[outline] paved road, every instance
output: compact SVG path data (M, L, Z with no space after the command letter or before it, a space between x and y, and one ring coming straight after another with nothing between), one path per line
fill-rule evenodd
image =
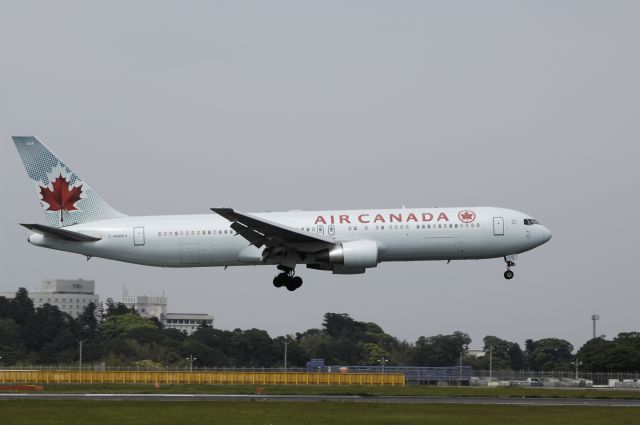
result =
M110 400L114 401L123 400L156 401L245 401L286 402L312 402L327 401L377 403L415 403L438 404L463 404L549 406L601 406L640 407L640 399L633 400L613 399L542 398L507 398L485 397L440 397L418 396L386 396L374 397L319 395L244 395L194 394L79 394L13 393L0 393L0 400L30 399L51 400Z

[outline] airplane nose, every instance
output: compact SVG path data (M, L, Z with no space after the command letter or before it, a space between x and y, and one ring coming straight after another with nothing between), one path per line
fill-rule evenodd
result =
M552 234L550 230L546 227L544 226L540 226L542 227L541 232L542 239L542 243L546 243L548 241L552 238Z

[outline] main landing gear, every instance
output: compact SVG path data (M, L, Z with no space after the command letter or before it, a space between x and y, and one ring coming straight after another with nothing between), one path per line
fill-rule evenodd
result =
M514 277L514 273L511 269L511 267L513 267L517 264L512 260L516 258L515 257L514 254L510 256L505 256L504 259L506 263L507 267L507 269L504 274L504 278L508 280L512 279Z
M282 271L273 279L273 284L276 288L285 287L290 291L294 291L302 286L303 281L301 277L295 275L295 270L292 268L280 265L277 268Z

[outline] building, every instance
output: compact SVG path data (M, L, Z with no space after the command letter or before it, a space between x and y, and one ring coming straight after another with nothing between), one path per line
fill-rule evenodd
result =
M124 295L122 301L128 308L134 308L137 313L142 317L147 318L155 317L160 319L167 313L167 298L163 296L148 296L144 295L140 296L132 296Z
M176 329L187 332L188 334L192 334L197 328L203 324L212 327L214 318L212 315L192 313L166 313L161 320L165 328L169 328Z
M177 329L185 332L189 334L193 333L198 327L204 323L208 326L213 326L214 317L208 314L192 313L167 313L167 307L168 301L166 296L149 296L145 295L135 296L130 296L125 293L123 297L122 302L129 308L134 308L137 313L142 317L149 318L154 317L161 321L164 327L170 329Z
M40 292L29 292L29 297L33 301L35 309L46 304L56 306L62 311L76 317L83 313L88 304L92 303L98 306L99 302L99 297L95 292L95 281L79 279L75 280L65 279L48 279L42 281ZM15 292L0 292L0 296L11 298L15 297Z

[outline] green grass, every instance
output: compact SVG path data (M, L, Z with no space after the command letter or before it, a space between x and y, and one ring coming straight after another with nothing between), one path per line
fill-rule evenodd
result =
M340 425L345 424L436 424L441 425L458 424L525 425L530 424L561 425L588 424L640 424L640 409L630 408L567 406L548 407L518 406L440 405L319 402L315 403L263 402L206 402L80 401L14 400L10 401L0 401L0 424L23 425L29 424L50 425L152 424L156 425L201 424L272 424L276 425L299 424L313 425L318 424Z
M45 393L132 393L143 394L147 393L190 394L256 394L256 387L264 387L264 394L293 395L339 395L380 396L424 396L483 397L554 398L640 399L640 390L575 389L549 388L507 388L461 387L413 386L397 387L351 386L296 386L274 385L269 386L253 385L161 385L159 389L150 384L43 384Z

